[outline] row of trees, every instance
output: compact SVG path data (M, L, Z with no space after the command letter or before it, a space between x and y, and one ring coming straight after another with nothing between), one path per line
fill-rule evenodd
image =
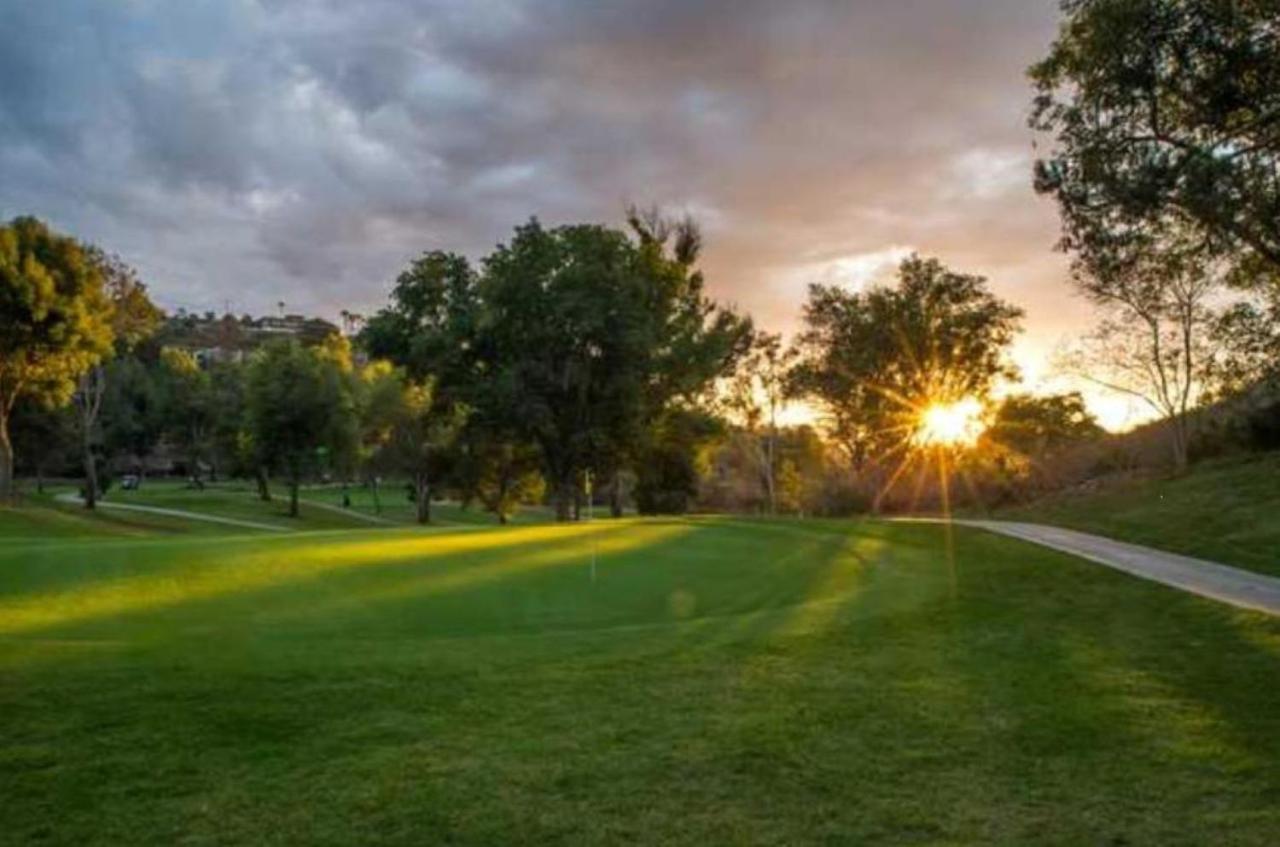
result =
M609 486L615 511L621 511L623 473L633 468L637 499L650 510L683 510L696 490L698 446L720 430L701 400L731 373L753 338L750 321L709 301L694 265L701 239L694 223L634 211L627 232L592 225L546 229L534 219L476 269L456 254L427 253L399 276L390 305L370 321L359 338L363 363L357 366L348 343L337 335L310 347L294 341L268 344L249 359L201 365L186 351L161 346L154 334L161 316L128 266L26 217L0 229L5 253L3 317L7 325L2 394L3 494L13 494L11 420L16 409L19 437L38 473L72 437L80 446L86 504L92 507L100 489L96 467L100 453L144 467L160 443L179 454L197 482L205 470L257 476L264 498L272 472L288 480L295 513L298 486L306 476L320 472L374 484L383 474L410 479L421 520L429 520L431 499L446 487L506 518L519 501L538 497L546 484L560 519L575 512L591 477Z
M37 475L75 443L84 472L86 505L94 506L99 455L141 469L162 444L198 482L205 473L256 478L261 497L270 498L269 477L285 479L295 515L300 483L316 474L377 488L385 476L409 481L420 521L430 521L431 501L446 491L507 519L519 503L549 498L561 520L575 516L596 481L620 515L626 491L643 512L684 512L701 492L712 504L767 512L834 511L876 504L916 445L913 436L926 407L968 400L988 402L995 387L1017 375L1006 356L1022 312L989 292L984 278L953 272L936 260L913 256L902 262L895 284L856 292L814 285L804 311L805 329L790 346L708 299L695 264L700 240L694 224L632 211L627 232L594 225L546 229L534 219L477 266L454 254L430 251L398 277L389 305L370 319L357 339L360 356L337 334L310 345L293 340L268 344L246 359L199 363L188 351L163 345L159 315L134 273L118 260L64 238L60 257L38 265L49 279L79 279L72 271L86 267L81 289L67 289L65 313L93 306L103 318L92 356L66 332L36 362L64 381L26 381L15 430ZM1019 397L1004 400L993 414L992 444L1033 458L1099 431L1077 397ZM23 218L3 231L38 236L15 247L14 279L32 277L37 251L20 245L62 238ZM779 427L779 412L798 397L823 411L825 432ZM15 307L11 321L33 320Z
M162 441L185 454L189 468L219 467L258 478L265 497L270 473L289 480L295 509L298 483L321 469L345 479L408 478L422 521L444 488L506 517L519 501L548 497L560 519L572 517L595 483L620 513L628 480L643 511L683 511L709 474L723 496L741 502L744 478L765 511L792 510L816 485L830 495L842 473L885 491L920 445L914 436L928 407L979 402L991 409L984 473L997 477L1015 464L1010 457L1044 452L1098 433L1077 396L991 400L996 388L1017 376L1007 354L1022 312L991 293L982 279L915 255L903 263L894 284L857 292L815 285L804 308L804 329L789 347L708 298L696 264L702 240L695 223L632 209L625 229L588 225L545 228L535 218L478 264L448 252L426 252L398 277L389 303L357 335L358 358L342 340L269 345L247 361L201 368L187 354L159 346L152 333L160 315L125 264L23 217L0 229L0 497L13 494L13 425L33 455L51 443L75 443L93 504L98 451L142 457ZM1035 187L1058 202L1075 286L1101 309L1098 327L1063 355L1070 370L1109 388L1141 398L1165 421L1175 467L1188 463L1195 409L1224 395L1275 398L1280 376L1280 41L1273 4L1256 0L1063 0L1064 22L1048 56L1029 70L1036 92L1030 123L1050 141L1035 170ZM823 449L814 449L808 432L779 426L780 409L800 397L823 412Z
M428 252L397 279L389 306L370 318L359 339L371 356L397 364L415 383L432 386L426 417L453 422L454 445L440 459L458 463L465 490L487 488L499 500L533 470L545 481L558 519L568 519L580 505L591 479L607 486L614 513L621 513L623 472L635 474L637 503L645 511L683 511L696 490L698 446L718 430L705 401L719 382L730 377L754 338L750 321L706 297L702 275L695 266L702 239L694 222L631 210L628 232L590 224L546 229L535 219L517 229L513 238L475 266L457 254Z

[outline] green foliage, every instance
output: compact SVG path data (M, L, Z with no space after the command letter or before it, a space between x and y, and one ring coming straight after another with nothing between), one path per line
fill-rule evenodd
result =
M276 469L286 473L290 485L292 514L296 515L298 488L305 473L326 468L329 456L341 455L353 448L350 442L355 436L356 409L349 379L338 358L322 349L305 347L293 340L283 340L265 346L255 357L250 368L246 395L250 431L259 457Z
M1082 441L1100 437L1104 432L1088 409L1081 394L1077 392L1048 395L1014 394L1003 399L997 408L994 418L982 437L984 441L1028 457L1040 457L1051 451Z
M454 468L454 476L464 504L468 506L477 501L503 524L513 518L521 505L532 505L541 502L546 492L546 484L540 472L540 455L532 445L490 436L483 428L473 426L466 429L458 445Z
M247 396L248 364L243 362L217 362L208 367L211 408L210 440L214 466L234 474L251 477L256 469L246 410Z
M437 399L432 382L421 384L410 381L402 371L382 365L366 369L368 383L367 429L377 441L369 460L374 468L410 478L414 487L418 523L430 521L430 499L448 476L456 459L453 449L459 432L466 420L466 410L461 406L443 404Z
M141 280L137 272L119 256L107 253L97 246L89 245L84 247L87 258L98 268L103 280L103 289L112 306L111 321L115 350L117 354L131 351L155 334L164 318L164 313L150 300L146 286Z
M701 275L692 268L697 246L696 230L687 223L673 229L654 219L632 216L633 236L606 227L585 225L546 229L535 219L517 229L514 238L485 259L478 274L459 256L438 252L425 254L398 278L390 306L371 319L360 339L367 350L404 366L417 380L430 375L438 396L471 409L468 438L476 456L524 456L527 446L535 447L561 517L566 519L583 473L590 468L615 470L642 439L645 429L675 401L691 401L729 371L749 340L749 322L707 300Z
M641 450L636 470L637 478L635 493L637 508L641 514L683 514L689 511L698 493L699 482L709 468L712 450L725 433L723 422L711 415L694 409L673 409L662 417L652 429Z
M8 419L20 397L54 406L69 400L79 376L108 354L113 340L111 301L104 290L102 271L74 239L56 233L34 218L19 217L0 227L0 501L12 496L13 455L8 432Z
M920 410L931 402L952 402L969 397L984 398L997 380L1017 375L1006 354L1020 323L1022 312L989 292L984 278L950 271L937 260L911 256L900 265L897 284L854 293L835 286L813 285L804 311L805 329L796 340L801 355L793 373L793 390L817 402L826 414L831 434L856 464L906 444Z
M168 425L164 379L159 363L152 364L132 354L117 355L106 366L106 389L101 412L101 424L104 446L109 456L122 454L144 461L156 448Z
M1036 169L1036 189L1056 197L1062 215L1065 246L1089 267L1117 264L1152 251L1170 228L1193 226L1202 245L1225 258L1240 283L1280 280L1280 183L1276 181L1280 136L1280 34L1273 0L1064 0L1065 20L1048 56L1029 70L1037 91L1031 121L1033 128L1054 135L1054 147Z
M362 329L359 338L361 347L374 359L384 359L405 367L414 380L432 378L445 387L461 386L467 374L469 340L474 336L478 314L476 275L465 258L454 254L436 251L425 253L398 276L391 295L391 304L374 315Z
M67 405L53 407L35 403L20 403L15 408L9 422L10 432L19 471L35 474L38 488L44 476L52 474L62 474L74 466L73 447L76 443L77 427L74 411Z
M1236 303L1216 315L1211 330L1212 342L1219 352L1214 373L1213 388L1216 396L1243 395L1251 392L1280 393L1280 288L1257 300Z

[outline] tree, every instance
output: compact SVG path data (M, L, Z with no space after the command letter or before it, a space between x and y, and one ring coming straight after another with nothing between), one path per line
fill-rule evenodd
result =
M184 457L188 475L196 486L202 486L203 467L208 457L211 436L216 416L215 402L210 375L188 351L174 347L166 347L161 351L159 373L166 432Z
M12 441L17 455L28 469L34 473L37 493L43 493L43 482L49 470L66 467L69 459L69 452L76 441L76 423L74 411L68 406L47 406L35 401L16 405L9 423Z
M1036 166L1035 187L1057 199L1063 222L1063 245L1087 265L1123 263L1150 251L1166 230L1189 228L1204 247L1223 259L1238 282L1280 281L1280 37L1273 0L1063 0L1065 19L1048 56L1029 70L1036 90L1031 127L1053 135L1053 148Z
M465 392L471 382L473 358L470 354L479 315L477 276L465 258L456 254L433 250L416 259L397 278L391 294L391 303L365 322L358 336L358 343L372 359L389 361L405 368L409 377L416 380L432 379L439 395L457 399L451 392Z
M109 319L113 342L112 348L103 358L80 375L73 397L78 414L83 467L85 475L84 504L87 509L94 509L100 490L95 449L98 420L108 386L109 374L105 359L111 356L127 354L139 343L154 332L163 317L162 313L150 300L135 270L117 256L108 254L95 246L84 247L86 258L99 270L104 291L110 303Z
M405 366L415 380L430 376L442 401L464 403L471 411L476 440L485 444L484 454L520 456L525 445L535 446L560 519L568 519L586 470L612 477L630 457L647 427L675 402L687 402L731 369L749 339L750 323L710 302L702 292L702 276L692 268L699 238L692 224L669 227L634 217L632 235L602 226L584 225L546 229L535 219L517 229L514 238L485 259L478 274L459 256L438 252L426 253L398 278L390 306L371 318L360 335L366 350Z
M264 473L260 473L261 464L255 460L245 412L247 393L248 367L243 361L218 361L207 367L208 381L207 391L209 414L207 442L209 446L208 456L215 473L225 472L231 475L255 477L260 484L259 497L269 502L270 498Z
M74 239L56 233L32 217L18 217L0 228L0 501L14 496L14 456L8 423L18 400L23 397L48 405L62 404L71 396L78 378L108 353L112 341L111 304L104 290L101 271Z
M407 379L398 371L388 371L380 387L395 395L378 397L378 415L385 424L373 461L375 466L408 475L413 487L417 523L425 524L431 521L430 504L440 480L447 474L452 458L452 448L466 417L465 410L458 406L443 406L438 403L431 384L415 383Z
M1214 318L1207 302L1220 282L1212 263L1195 247L1185 242L1165 245L1163 250L1138 254L1129 263L1107 266L1106 272L1075 276L1076 286L1103 310L1103 317L1095 331L1066 353L1064 365L1085 380L1141 401L1167 423L1174 467L1180 472L1187 467L1191 424L1190 411L1197 406L1209 383L1214 363L1210 339Z
M303 475L320 464L320 449L345 449L332 441L341 433L348 431L355 409L349 383L336 362L322 352L289 339L271 343L260 350L250 366L247 395L248 418L258 454L286 473L290 494L289 516L298 516L299 489Z
M1280 385L1280 288L1264 297L1235 303L1216 316L1211 332L1212 344L1222 353L1214 375L1214 390L1218 396L1237 396L1251 394L1273 394Z
M106 364L106 383L101 412L102 440L108 456L124 455L137 462L137 469L144 473L149 458L165 432L166 422L157 362L149 357L145 359L132 353L114 358Z
M912 256L901 262L896 285L852 293L835 286L813 285L804 312L805 329L796 340L800 355L792 376L792 390L815 401L825 413L829 432L857 468L909 447L923 410L931 404L985 398L997 380L1017 375L1006 354L1020 323L1022 312L988 292L985 278L953 272L936 260Z
M459 437L454 477L458 483L464 507L478 500L487 511L495 515L500 524L507 524L521 504L535 504L544 498L546 485L539 471L541 463L537 449L529 444L489 430L472 418Z
M983 435L983 440L1030 458L1039 458L1049 452L1071 444L1100 437L1104 432L1088 409L1080 392L1047 395L1014 394L1004 398L997 407L993 420Z
M715 446L725 433L723 421L699 409L676 408L668 412L656 423L639 452L640 461L637 466L636 501L640 514L682 514L688 512L698 492L699 482L709 469L711 457Z
M774 515L778 510L778 494L776 482L778 451L778 415L786 401L791 382L791 370L797 355L795 348L783 348L780 334L758 333L731 384L728 396L728 407L736 414L747 437L747 445L754 459L759 477L764 488L768 512Z

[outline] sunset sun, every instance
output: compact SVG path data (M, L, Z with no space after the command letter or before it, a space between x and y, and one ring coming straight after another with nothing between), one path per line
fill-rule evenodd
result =
M920 446L973 446L986 428L983 418L983 405L975 398L970 397L951 403L933 402L921 412L915 433L915 442Z

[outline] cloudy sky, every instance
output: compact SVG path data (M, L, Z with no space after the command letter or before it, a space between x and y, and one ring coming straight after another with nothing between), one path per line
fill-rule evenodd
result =
M282 300L290 310L325 314L376 309L398 269L419 251L440 247L481 256L532 213L547 222L618 221L627 202L693 212L707 229L705 265L713 294L750 312L766 327L791 332L812 280L859 285L880 278L910 250L938 256L957 269L988 275L995 290L1028 310L1027 333L1016 351L1032 385L1044 386L1045 359L1059 341L1088 322L1088 309L1065 284L1065 259L1051 250L1058 229L1054 207L1029 187L1034 140L1025 122L1030 96L1024 68L1046 50L1056 28L1057 0L845 0L826 2L531 0L0 0L0 217L31 212L129 259L168 308L269 312ZM1113 424L1122 412L1098 406Z

